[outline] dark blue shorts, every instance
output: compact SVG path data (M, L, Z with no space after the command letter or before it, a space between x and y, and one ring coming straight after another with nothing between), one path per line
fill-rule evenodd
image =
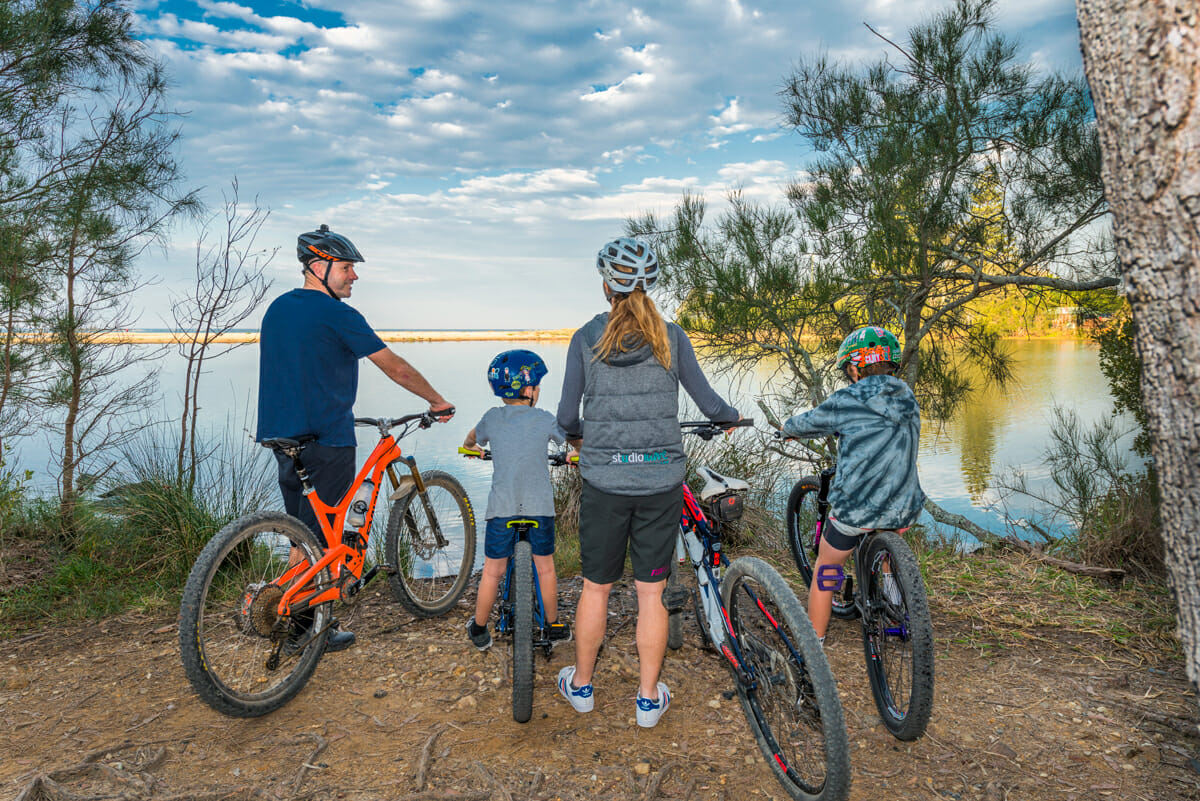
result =
M554 517L518 516L519 517L493 518L486 520L484 553L487 558L498 559L507 559L513 555L518 530L507 525L510 521L526 519L536 521L538 525L529 529L528 536L533 554L539 556L548 556L554 554Z

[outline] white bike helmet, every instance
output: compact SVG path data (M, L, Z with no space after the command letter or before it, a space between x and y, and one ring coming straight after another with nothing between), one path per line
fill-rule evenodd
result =
M639 287L648 291L657 281L659 270L657 258L650 246L638 240L630 238L621 238L606 244L600 249L597 260L597 268L609 289L616 293L629 294Z

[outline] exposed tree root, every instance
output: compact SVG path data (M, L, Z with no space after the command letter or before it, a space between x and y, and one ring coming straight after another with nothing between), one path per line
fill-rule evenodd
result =
M1121 584L1126 574L1124 570L1087 565L1057 558L1047 554L1031 544L1015 537L1002 537L978 525L961 515L947 511L931 500L927 500L924 508L935 521L967 532L980 541L996 547L1012 549L1071 573L1089 576L1114 585Z
M437 739L445 730L445 726L441 726L436 728L426 741L422 749L417 765L415 773L415 789L418 794L424 792L427 773L432 755L432 751Z

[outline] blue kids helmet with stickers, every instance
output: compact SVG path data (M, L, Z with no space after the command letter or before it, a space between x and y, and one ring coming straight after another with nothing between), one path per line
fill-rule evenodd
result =
M522 397L522 389L527 386L538 386L548 370L543 360L536 354L527 350L510 350L498 354L489 365L488 380L496 396L508 399L518 399Z

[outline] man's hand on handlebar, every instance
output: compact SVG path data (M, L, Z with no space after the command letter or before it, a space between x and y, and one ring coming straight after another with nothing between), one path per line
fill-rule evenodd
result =
M429 414L434 417L438 418L438 422L448 422L454 416L456 409L452 404L443 400L439 403L431 403L429 410Z

